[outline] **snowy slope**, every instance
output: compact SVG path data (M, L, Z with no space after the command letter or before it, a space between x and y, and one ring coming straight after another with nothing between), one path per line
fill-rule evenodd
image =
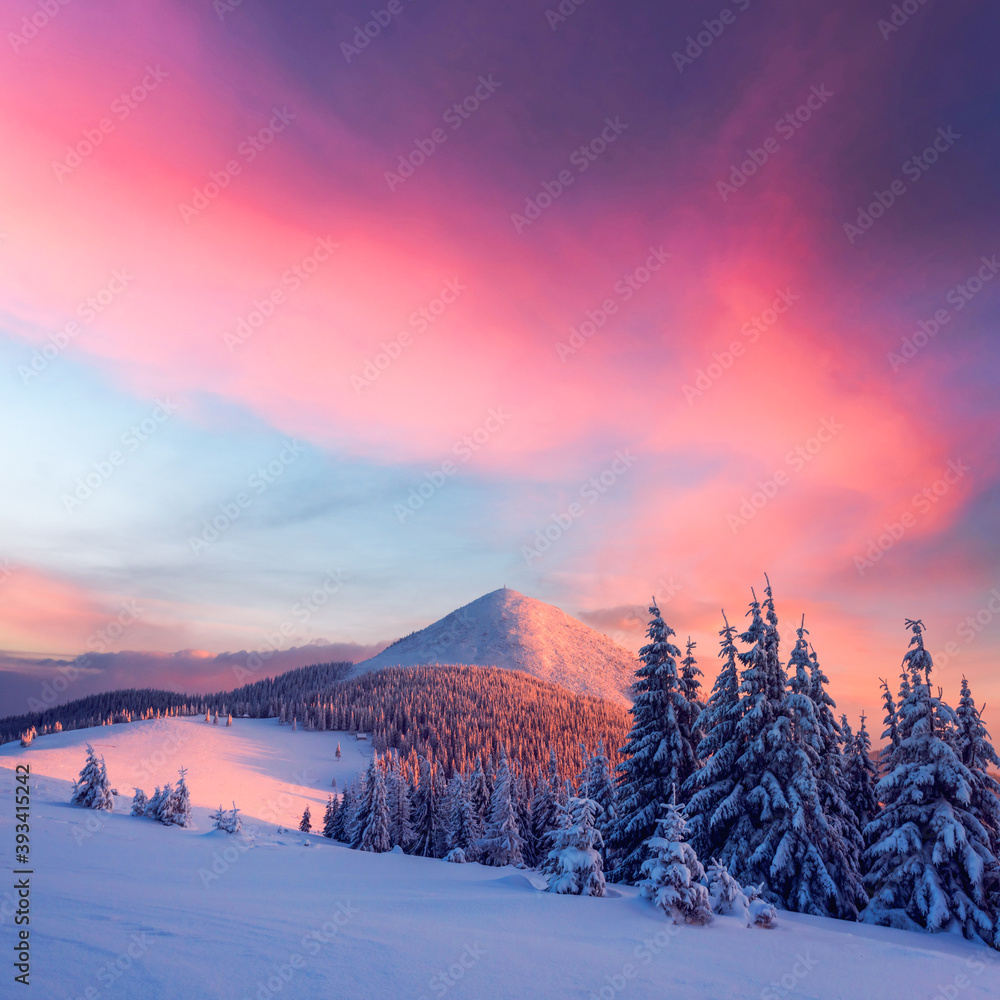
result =
M482 597L355 666L355 673L392 666L412 666L428 664L471 664L520 670L578 693L628 702L624 692L634 679L635 656L612 640L555 607L503 587Z
M773 931L748 930L729 917L702 928L674 928L630 887L614 887L611 898L560 897L534 890L528 873L390 854L368 855L303 834L278 834L274 824L252 819L245 837L208 832L207 807L233 796L252 815L283 790L297 798L320 800L336 766L329 763L339 737L345 752L338 781L365 759L342 735L291 731L272 722L237 722L231 731L180 718L41 737L32 747L0 746L0 836L6 856L13 839L12 767L30 761L33 775L32 996L48 1000L60 998L170 1000L269 1000L274 997L316 997L508 1000L664 1000L775 1000L779 998L915 1000L943 997L982 1000L1000 995L1000 955L947 935L924 935L786 914ZM196 829L167 828L127 816L127 798L112 816L68 806L69 776L79 770L87 738L106 755L111 782L124 787L137 762L170 752L165 770L185 758L195 806ZM0 938L6 951L13 942L13 897L9 881L0 888ZM311 766L323 779L295 783Z

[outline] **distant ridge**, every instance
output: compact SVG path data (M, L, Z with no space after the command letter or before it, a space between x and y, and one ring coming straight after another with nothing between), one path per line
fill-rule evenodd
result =
M587 694L628 703L627 689L634 679L635 656L609 638L554 606L523 595L506 587L485 595L395 643L377 655L355 665L353 675L387 667L442 664L491 666L522 671L580 694Z

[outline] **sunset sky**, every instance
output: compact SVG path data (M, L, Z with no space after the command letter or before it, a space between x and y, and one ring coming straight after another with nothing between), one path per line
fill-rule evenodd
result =
M22 711L59 664L91 651L63 698L111 686L230 687L238 651L285 649L263 669L367 653L502 585L555 604L637 650L652 593L682 639L692 634L711 684L721 611L742 624L750 591L768 572L787 634L803 613L841 709L880 716L878 677L897 678L906 617L923 618L945 692L954 701L963 672L1000 729L1000 544L998 490L1000 260L996 9L982 3L867 4L562 2L429 2L111 2L13 0L2 13L0 204L0 586L1 712Z

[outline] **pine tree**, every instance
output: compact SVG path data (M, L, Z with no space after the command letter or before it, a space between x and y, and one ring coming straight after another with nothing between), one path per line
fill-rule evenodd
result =
M738 651L735 644L736 628L730 625L723 610L724 627L719 632L721 639L719 656L724 662L716 679L711 695L696 724L705 735L696 750L704 765L691 776L686 790L691 794L686 811L691 842L701 856L711 856L723 848L730 820L726 811L716 812L728 799L735 787L735 762L743 751L737 735L737 725L742 712L739 671L737 663Z
M341 843L345 843L349 841L349 836L347 830L347 819L349 814L348 787L340 801L335 813L331 831L331 836L334 841Z
M310 807L307 805L304 810L298 828L300 832L309 833L312 828Z
M826 866L839 891L833 914L841 918L855 920L868 901L861 877L861 856L865 846L860 822L852 806L847 765L843 751L844 735L833 713L836 704L827 692L828 679L823 672L815 649L810 645L809 661L810 695L816 721L816 744L819 760L816 772L820 804L829 826L827 838L821 848ZM805 635L803 615L800 639Z
M552 873L547 886L547 891L556 893L591 896L603 896L605 889L602 854L603 844L601 834L594 824L600 808L592 799L584 797L571 797L568 804L569 822L559 829L551 831L548 836L551 847L548 856Z
M618 819L617 797L615 785L611 773L609 761L604 749L604 742L601 738L595 751L588 759L581 788L581 796L592 800L596 803L595 826L601 836L600 853L606 865L607 859L607 850L604 843Z
M156 786L153 796L148 799L145 816L169 826L172 822L172 815L170 808L173 792L172 785L168 783L161 790L160 786Z
M656 831L658 810L675 786L680 788L696 769L697 756L684 722L689 718L689 707L681 685L676 660L681 651L669 641L674 631L663 622L654 598L649 610L651 619L647 632L650 641L640 651L641 665L636 672L635 700L630 712L633 722L628 742L621 751L626 757L619 766L619 818L613 829L609 846L616 860L611 880L633 882L639 878L645 854L644 844Z
M419 758L419 778L412 796L414 835L412 853L420 856L433 857L438 819L435 783L431 762L423 757Z
M845 719L841 725L849 739L846 766L848 800L862 833L877 816L880 808L875 789L878 779L878 770L871 756L871 742L866 726L866 717L863 713L860 718L860 727L857 734L851 735ZM868 848L872 845L864 838L864 847Z
M86 743L87 758L78 779L74 784L71 802L83 807L103 811L114 811L114 800L108 779L103 757L98 758L91 745Z
M716 915L723 916L731 915L739 918L749 927L753 924L748 897L739 883L719 861L713 859L707 871L706 882L712 912Z
M992 910L984 877L997 868L998 861L990 846L990 834L972 808L977 779L960 758L948 727L957 724L956 714L930 690L931 657L923 643L923 622L908 619L905 626L913 633L903 663L904 677L898 705L898 742L887 759L887 769L876 790L885 807L865 831L873 843L867 853L869 869L866 879L873 895L861 918L870 923L929 931L958 931L968 938L979 937L992 944L996 935L996 915Z
M730 775L732 790L716 807L710 819L711 840L720 845L716 855L741 882L753 881L765 858L753 858L763 839L763 825L770 817L768 811L772 798L768 790L782 786L772 771L774 752L768 741L782 709L785 691L775 698L774 656L777 642L777 626L765 621L754 591L747 615L751 618L750 625L739 639L751 648L737 655L743 667L740 683L741 708L734 735L739 751L732 763ZM767 609L769 616L773 613L773 606Z
M192 821L192 811L189 791L186 784L186 769L182 767L179 771L179 780L173 788L169 797L164 806L165 814L171 824L186 827L190 826Z
M701 684L698 678L704 675L698 667L693 653L696 643L689 636L686 644L685 657L681 662L681 685L687 704L687 716L683 724L684 730L688 733L692 746L696 749L705 735L699 726L699 719L705 706L701 699Z
M519 830L522 834L522 860L531 867L534 863L530 848L530 833L532 826L532 796L531 789L524 770L512 762L512 770L516 769L513 785L513 799L515 810L515 816Z
M220 805L216 811L209 816L213 823L213 830L221 830L227 833L232 834L239 832L242 827L242 823L239 817L239 811L233 802L233 810L226 810Z
M673 796L664 806L654 834L646 843L647 859L643 862L641 870L644 877L639 883L643 897L650 900L676 923L706 924L712 917L708 890L702 883L706 873L694 850L687 841L685 819Z
M478 843L483 835L489 813L489 805L491 793L482 764L481 757L477 757L476 766L468 782L471 812L470 821L470 850L469 857L474 859L478 854Z
M502 751L491 798L489 820L479 846L483 862L495 866L518 864L522 862L523 839L518 827L513 799L513 778L505 751Z
M338 741L335 755L337 760L340 760L342 756L341 745L339 741Z
M963 675L960 703L956 713L954 741L957 754L972 776L973 782L968 809L986 831L989 854L1000 860L1000 784L989 771L989 767L1000 768L1000 761L972 696L967 680ZM994 864L987 861L984 873L984 884L995 921L994 947L1000 948L1000 863Z
M329 839L333 838L338 810L339 800L332 794L328 796L328 801L324 812L323 825L323 836Z
M141 817L145 815L148 800L146 795L142 788L134 787L134 796L131 807L130 815Z
M390 836L393 846L399 845L403 851L408 851L414 839L415 833L412 820L412 811L410 797L410 785L402 771L401 761L398 754L393 754L390 768L387 777L387 795L390 817Z
M526 862L532 865L537 865L546 857L548 848L547 834L554 828L557 809L557 801L547 775L541 772L537 778L531 803L530 825L525 838L527 843L524 852Z
M354 850L359 847L363 830L361 819L361 807L365 797L367 784L367 770L349 785L348 811L345 820L345 827L346 841Z
M468 785L462 775L456 772L450 781L447 799L448 807L446 826L446 856L456 850L461 850L464 858L468 859L473 841L473 817Z
M359 849L366 852L383 853L392 849L392 842L390 834L390 821L386 787L385 773L376 755L369 760L365 797L362 803L359 820L362 830Z

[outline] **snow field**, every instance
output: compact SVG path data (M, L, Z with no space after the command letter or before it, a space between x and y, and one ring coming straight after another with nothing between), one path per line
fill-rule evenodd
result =
M984 1000L1000 996L1000 955L951 935L925 935L784 913L771 931L745 929L735 918L720 917L707 927L673 926L631 886L610 886L608 898L562 896L537 891L534 873L390 854L364 854L312 835L277 832L277 823L294 824L307 800L320 816L332 776L340 787L367 762L370 747L334 733L293 732L271 720L235 720L232 729L187 717L42 736L30 747L0 746L0 844L13 844L13 767L27 761L32 769L32 995L47 1000L236 998L254 1000L315 995L377 1000L449 998L576 1000L699 1000L813 998L817 1000ZM197 829L170 828L127 815L132 783L172 782L180 765L187 767ZM105 757L112 784L124 793L112 815L69 806L70 782L81 769L87 740ZM208 812L234 798L247 820L243 835L209 831ZM13 940L11 880L0 891L0 935L6 952ZM295 801L269 821L263 814L283 793ZM332 760L338 738L345 757Z

